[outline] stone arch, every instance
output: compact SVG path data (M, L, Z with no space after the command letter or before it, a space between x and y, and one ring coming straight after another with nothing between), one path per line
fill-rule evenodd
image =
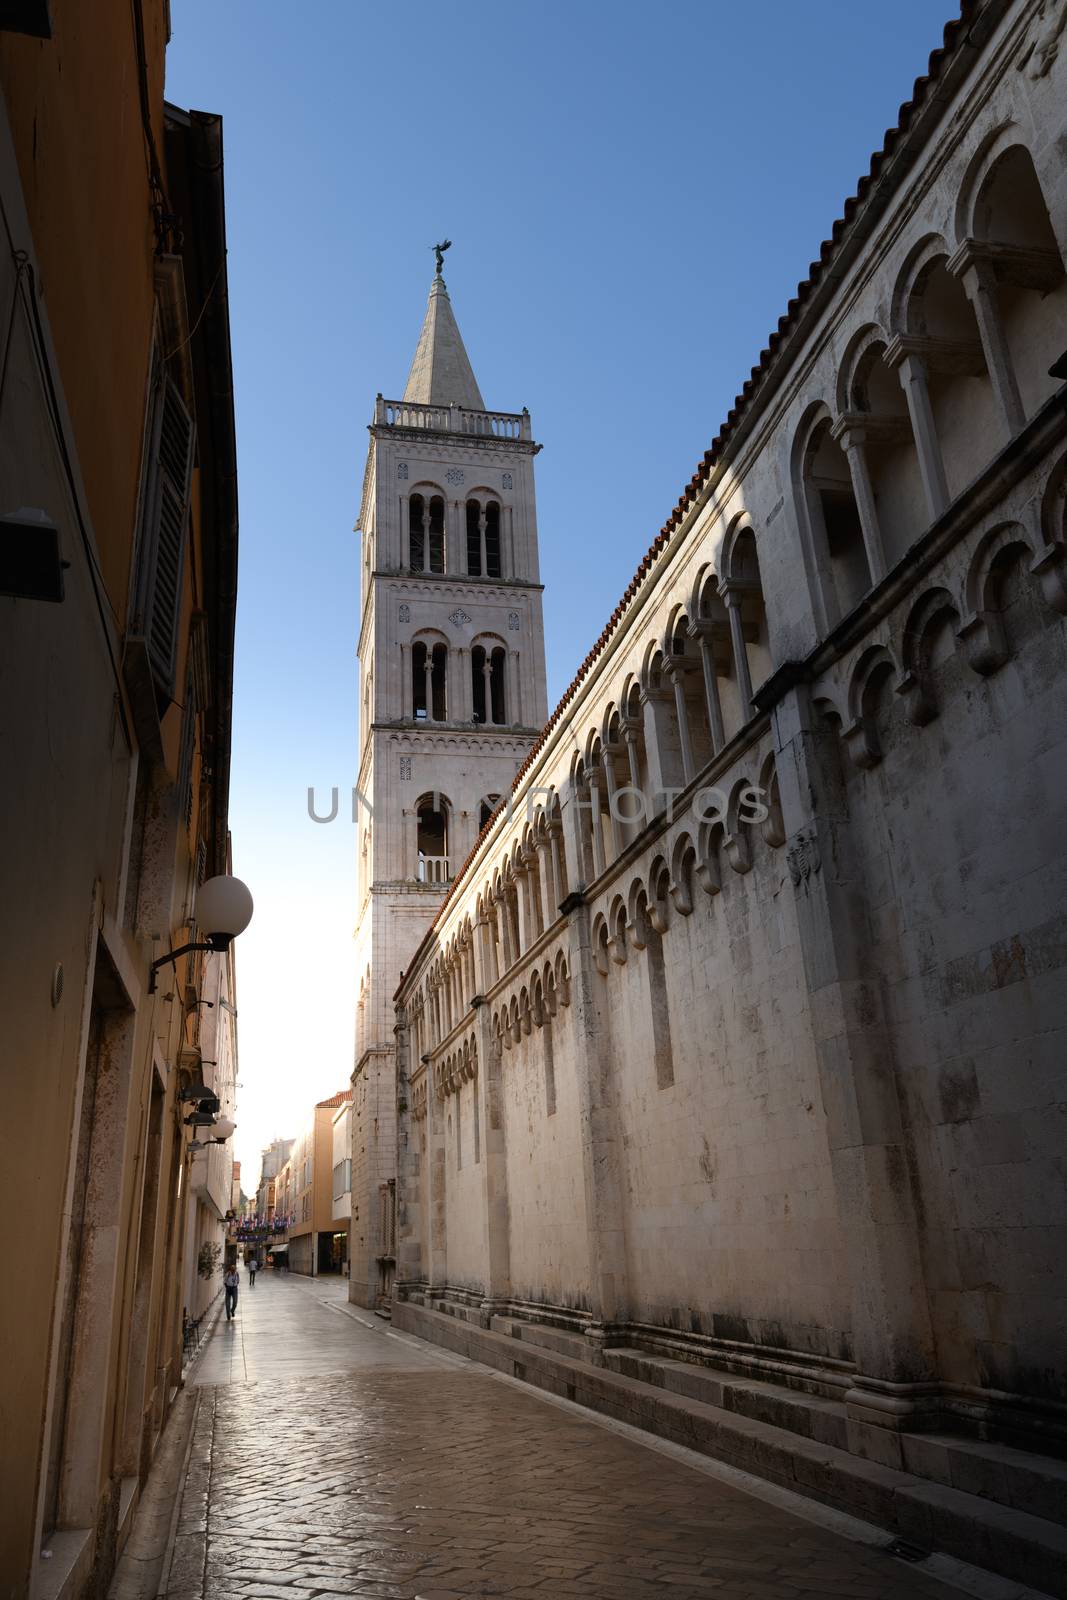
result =
M611 958L618 965L626 964L627 957L627 908L621 894L616 894L613 898L607 915L608 951Z
M889 362L888 337L879 325L869 322L851 339L837 379L838 416L835 427L846 449L854 455L853 477L870 493L858 509L869 524L866 533L872 575L877 579L904 554L930 521L930 510L923 485L912 422L899 372Z
M773 669L756 533L747 513L739 513L731 522L723 546L720 563L721 577L720 591L730 611L737 610L740 622L731 622L732 647L746 722L753 714L751 699L752 688L760 685Z
M450 879L449 852L452 810L450 799L436 791L428 791L419 797L415 804L416 873L418 881L426 883L444 883Z
M411 675L411 717L417 721L446 721L448 717L448 674L449 642L445 633L433 628L422 628L412 635L410 643Z
M727 859L732 869L738 873L747 873L753 865L751 831L754 819L745 813L754 810L753 797L756 791L750 778L743 776L734 780L728 794L726 811L724 844Z
M845 454L833 431L835 424L824 401L816 401L806 409L794 438L791 456L793 493L806 563L813 584L816 619L821 632L827 632L856 606L871 585L872 575L851 473Z
M696 877L705 893L712 896L721 892L722 882L720 853L726 837L724 824L720 817L712 821L701 822L697 831L696 854Z
M603 912L598 912L593 919L591 930L591 942L594 961L598 972L606 979L610 971L611 959L608 948L609 942L607 919Z
M849 720L844 737L853 761L860 767L871 767L881 760L882 752L878 726L878 714L890 683L899 677L899 668L886 645L873 644L861 653L851 675L847 694Z
M667 931L670 920L671 894L672 875L666 858L661 852L652 858L647 875L647 908L650 921L657 932L662 935Z
M907 716L915 726L923 726L937 715L938 707L932 684L933 671L956 649L956 633L960 618L960 605L947 588L938 586L923 593L912 607L904 623L900 651L902 672L896 691L903 696Z
M765 757L760 767L759 784L768 815L760 824L761 832L765 842L773 848L781 847L786 841L786 832L781 802L779 781L775 754L772 749Z
M570 977L569 964L565 954L562 950L557 953L554 964L554 971L556 987L559 995L560 1003L567 1007L570 1003Z
M502 637L495 633L482 631L472 640L470 651L471 701L473 721L480 724L504 725L508 722L507 647Z
M429 480L413 485L407 497L408 524L407 533L408 567L414 572L442 574L446 571L446 512L447 498L441 487Z
M904 377L914 391L924 391L923 415L932 419L932 433L925 441L926 455L934 462L931 513L936 515L965 488L988 462L997 441L1006 437L974 308L964 285L960 264L940 235L930 234L911 252L897 280L893 298L897 353Z
M690 915L693 909L693 882L697 859L696 848L689 832L681 832L671 848L669 892L673 906L682 915Z

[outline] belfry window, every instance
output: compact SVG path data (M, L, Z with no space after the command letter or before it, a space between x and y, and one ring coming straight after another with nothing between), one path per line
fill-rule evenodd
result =
M448 855L448 802L441 796L435 793L422 796L416 805L417 876L421 883L445 883L449 878Z
M409 503L409 565L411 570L429 573L443 573L445 569L444 552L444 499L436 494L427 500L422 494L412 494Z
M417 720L445 721L447 717L447 648L442 642L429 646L425 640L416 640L412 648L412 715Z
M471 498L466 504L467 571L470 576L500 577L501 572L500 504L495 501L482 502Z
M475 645L471 653L473 721L481 723L505 724L506 717L504 671L505 667L505 651L501 645L488 651L484 646Z

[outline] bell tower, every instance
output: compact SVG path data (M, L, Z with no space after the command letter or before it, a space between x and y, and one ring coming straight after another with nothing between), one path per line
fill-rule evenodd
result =
M362 607L358 648L361 703L358 811L357 1013L352 1112L352 1217L349 1236L351 1300L371 1307L392 1292L396 1132L392 994L497 800L504 795L547 718L543 631L533 470L536 452L529 413L487 410L461 337L442 274L444 244L440 246L425 317L402 400L376 399L360 509Z

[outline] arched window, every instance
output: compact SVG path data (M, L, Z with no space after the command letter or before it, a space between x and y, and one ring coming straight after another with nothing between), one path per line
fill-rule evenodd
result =
M409 499L409 565L412 570L428 573L443 573L445 569L444 550L444 499L439 495L434 495L427 500L421 493L415 493Z
M505 682L505 650L501 645L489 649L481 645L474 645L471 655L473 720L479 723L505 724L506 719Z
M845 449L853 454L853 483L868 484L868 512L873 524L867 531L868 550L873 549L878 578L903 555L936 513L929 503L922 480L909 409L900 374L887 361L887 346L878 329L869 328L859 335L843 368L839 395L841 414L835 430Z
M1018 143L1000 153L981 181L973 208L973 241L970 249L987 281L995 285L997 309L1024 416L1032 416L1058 385L1047 373L1052 359L1067 346L1067 279L1045 200L1029 150Z
M759 687L772 669L767 622L755 535L751 527L745 524L734 529L724 561L725 569L720 591L725 599L729 616L735 667L743 703L742 709L745 722L754 714L751 699L752 690Z
M489 794L480 802L479 811L479 833L487 825L500 802L501 796L497 794Z
M500 549L500 504L491 500L484 503L472 498L466 504L467 569L468 575L475 576L497 577L501 576Z
M842 448L831 435L831 419L826 415L813 428L802 457L802 489L816 568L831 592L823 595L830 627L853 608L871 586L871 577L850 470Z
M447 646L442 643L429 644L424 640L416 640L412 647L412 715L417 720L445 721L447 717Z
M921 340L929 402L950 502L976 477L996 450L995 441L1004 439L1004 428L998 414L976 318L961 280L949 272L946 256L937 253L922 266L911 289L906 306L906 333Z
M450 876L448 854L448 824L449 802L436 792L421 797L416 805L417 878L422 883L446 883Z

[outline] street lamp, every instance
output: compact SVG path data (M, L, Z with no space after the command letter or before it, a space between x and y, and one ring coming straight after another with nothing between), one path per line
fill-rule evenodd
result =
M180 956L193 951L226 951L233 939L247 928L253 913L253 901L250 891L242 881L229 875L220 875L207 880L198 891L196 907L196 921L206 932L206 942L188 942L151 963L148 993L156 992L158 969Z

